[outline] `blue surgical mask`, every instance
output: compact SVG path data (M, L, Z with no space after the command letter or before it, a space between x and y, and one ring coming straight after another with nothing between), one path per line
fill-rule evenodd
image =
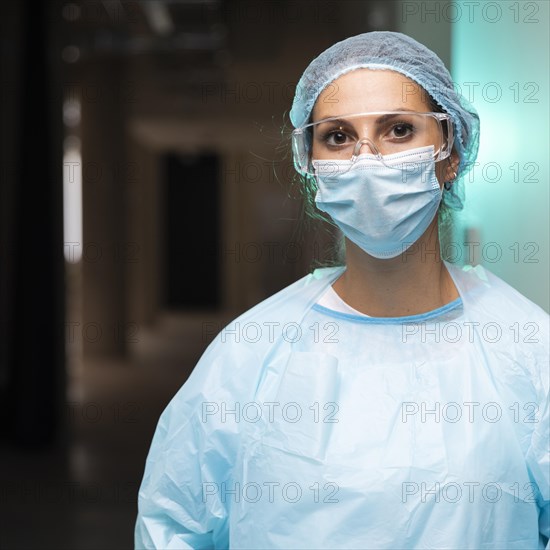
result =
M334 222L349 239L370 255L382 259L393 258L404 252L422 236L434 218L443 195L436 176L433 155L433 145L383 157L383 162L373 154L362 154L353 161L313 160L318 188L315 200L318 208L330 215Z

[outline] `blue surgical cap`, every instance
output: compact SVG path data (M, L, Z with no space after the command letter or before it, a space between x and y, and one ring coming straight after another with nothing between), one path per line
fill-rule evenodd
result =
M461 95L456 92L449 72L438 56L429 49L410 37L401 33L385 31L375 31L354 36L333 45L313 60L306 69L298 83L290 115L291 122L295 128L301 127L308 122L315 102L322 91L334 80L346 73L361 68L393 70L400 73L419 84L443 110L451 116L454 124L455 141L454 145L459 157L459 164L455 181L451 188L443 193L443 203L453 210L463 209L464 195L463 177L473 165L477 156L479 144L479 117L474 107Z

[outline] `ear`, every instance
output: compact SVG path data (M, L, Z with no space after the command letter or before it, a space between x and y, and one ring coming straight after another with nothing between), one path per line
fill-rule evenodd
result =
M451 153L450 157L447 158L447 163L445 168L444 181L447 182L452 182L456 179L456 175L458 170L459 162L459 157L456 151L454 149Z

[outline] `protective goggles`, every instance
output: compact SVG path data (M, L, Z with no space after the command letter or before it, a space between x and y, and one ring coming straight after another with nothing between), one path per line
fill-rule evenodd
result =
M410 111L385 111L354 114L327 118L295 129L292 133L293 160L297 171L304 175L315 175L313 160L349 161L352 165L359 157L373 158L392 168L404 168L394 160L411 149L433 146L432 160L439 161L450 156L454 140L452 119L448 113L422 113ZM407 162L405 154L403 163Z

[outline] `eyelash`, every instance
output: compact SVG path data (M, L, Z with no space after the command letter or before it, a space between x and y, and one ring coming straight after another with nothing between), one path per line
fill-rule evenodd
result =
M324 143L327 143L329 139L333 136L337 134L342 134L350 137L346 130L339 128L326 131L320 136L320 140ZM396 121L392 123L389 129L391 131L399 126L403 126L410 132L402 138L395 138L398 139L405 139L410 136L411 131L414 134L414 129L413 125L409 122L403 121ZM338 146L337 144L333 146Z

